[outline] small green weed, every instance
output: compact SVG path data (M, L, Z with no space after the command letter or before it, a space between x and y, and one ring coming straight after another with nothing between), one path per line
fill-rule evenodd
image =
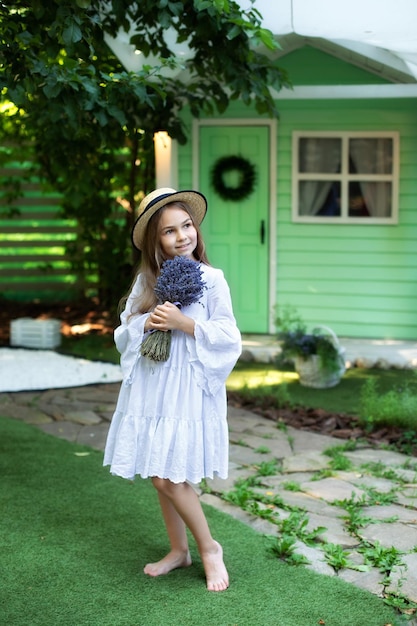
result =
M398 498L397 492L393 489L388 492L381 492L376 489L372 487L364 487L367 494L368 498L367 506L373 506L377 505L379 506L384 505L388 505L396 502Z
M417 456L417 434L415 430L411 431L407 430L408 431L404 431L399 439L396 443L396 449L400 449L402 453L412 456ZM417 468L417 464L414 464L416 470Z
M384 548L378 541L373 545L369 543L365 542L357 549L363 555L365 563L377 568L383 574L389 575L394 567L404 565L401 558L403 553L394 547Z
M333 457L344 452L356 450L357 446L357 440L351 440L344 443L346 444L332 446L324 450L323 454L328 456Z
M209 485L207 481L207 479L203 478L200 482L199 486L203 493L207 493L208 494L212 492L212 490Z
M417 614L417 603L411 601L401 594L387 593L384 598L384 603L396 609L401 613L411 616Z
M281 473L280 467L276 461L264 461L255 466L257 472L257 476L273 476Z
M303 555L298 554L295 552L296 544L296 540L293 536L283 535L280 537L271 538L269 548L273 554L287 563L292 565L309 564L308 559Z
M344 455L340 453L332 457L329 464L330 468L334 471L348 471L352 469L353 465L349 458Z
M384 478L388 480L392 480L398 482L404 482L404 479L396 473L396 471L388 467L380 461L377 462L371 462L363 464L360 467L361 470L376 477L380 478Z
M238 480L235 483L236 486L243 485L241 486L253 487L262 486L262 477L258 475L251 475L246 478Z
M301 487L299 483L295 481L288 481L281 484L284 490L288 491L297 492L301 491Z
M260 506L259 501L250 501L246 507L246 510L254 515L263 519L267 519L271 521L276 521L272 519L275 515L274 509L273 505Z
M339 545L331 543L326 543L328 544L324 544L323 549L325 557L326 562L337 571L344 568L348 567L350 562L348 557L348 553Z
M254 450L254 452L262 454L268 454L272 451L266 446L259 446L258 448Z
M407 459L402 466L403 469L414 471L417 473L417 462L413 462L411 459Z
M344 446L335 446L325 450L323 453L331 458L329 465L332 470L337 471L347 471L352 469L353 465L349 458L342 453L347 449L352 449Z
M391 390L385 393L381 393L375 379L369 378L364 383L361 391L359 413L361 423L369 433L376 428L375 427L384 425L397 426L415 433L415 417L417 414L417 393L411 389L410 384L405 384L400 388Z
M249 501L255 500L256 496L255 491L251 490L247 483L243 482L236 485L234 489L227 492L223 492L222 497L225 500L244 509L246 509L248 505Z
M358 500L354 494L350 499L334 501L333 505L339 506L345 509L348 515L342 516L348 531L353 535L358 536L360 528L366 526L374 521L373 518L363 515L361 509L364 506L368 504L367 499L364 497Z
M232 443L239 446L248 448L250 447L248 443L241 439L238 440Z
M334 476L334 473L332 469L327 468L318 471L314 473L311 479L311 481L316 481L320 480Z
M317 541L318 537L326 531L326 527L317 527L310 531L307 528L309 521L307 514L304 511L298 510L291 512L288 518L281 520L277 522L281 532L284 535L294 536L308 545L314 544Z
M281 497L277 495L255 491L252 487L261 486L261 480L259 476L254 476L236 482L234 489L227 492L223 492L221 496L224 500L233 504L257 516L271 521L276 523L275 517L276 513L274 509L278 507L283 508L287 508Z
M275 494L271 491L267 491L262 493L256 492L256 498L258 501L271 507L278 507L284 510L290 510L291 507L287 506L279 494Z

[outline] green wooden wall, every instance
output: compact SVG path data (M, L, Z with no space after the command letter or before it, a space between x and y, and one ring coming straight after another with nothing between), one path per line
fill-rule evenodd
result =
M278 133L277 204L277 302L294 304L309 323L330 325L339 335L358 337L383 337L415 339L417 335L417 128L416 102L407 100L347 101L284 101L280 104L281 116ZM397 225L300 224L291 222L291 133L296 130L394 130L400 133L399 221Z
M26 160L19 159L20 151L16 147L2 144L1 149L0 174L0 292L3 298L19 301L41 301L52 302L69 301L80 295L76 275L71 269L66 253L66 245L76 239L77 233L76 221L63 219L61 215L61 198L59 194L47 188L42 183L30 158L30 145L25 152Z

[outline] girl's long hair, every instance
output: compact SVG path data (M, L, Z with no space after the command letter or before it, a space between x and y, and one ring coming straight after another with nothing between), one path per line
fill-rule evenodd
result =
M151 311L158 303L154 290L162 265L167 258L162 249L159 239L159 226L162 215L167 208L177 207L183 210L190 216L197 233L197 245L192 254L196 260L209 265L201 230L190 209L186 203L176 201L160 208L150 219L146 228L143 244L141 261L129 291L119 302L119 311L123 310L127 300L139 274L141 274L142 288L142 292L133 304L132 310L132 314L142 314Z

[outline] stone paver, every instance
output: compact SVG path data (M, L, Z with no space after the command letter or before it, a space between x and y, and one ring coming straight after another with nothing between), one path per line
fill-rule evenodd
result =
M387 522L392 521L396 521L399 519L409 524L413 524L417 526L417 509L408 509L402 506L394 504L388 505L379 505L362 508L362 512L365 516L369 516L374 519ZM416 557L416 563L417 561L417 555Z
M353 497L360 499L365 496L365 492L357 488L349 482L340 480L336 478L325 478L325 479L304 483L300 486L306 493L330 503L338 501L349 500Z
M417 559L416 554L409 554L404 556L402 560L404 564L403 566L395 568L395 570L391 577L390 584L388 588L389 591L396 591L404 595L413 601L417 603Z
M40 428L46 433L59 438L67 440L71 442L76 442L81 426L71 422L63 422L53 422L49 424L43 425Z
M325 562L324 558L323 553L320 549L314 547L308 546L300 541L296 541L296 552L301 555L305 557L309 562L306 567L318 573L323 574L330 576L335 576L336 574L335 570Z
M64 414L66 421L74 422L83 425L96 425L101 423L101 418L94 412L90 410L75 410L73 411L65 411Z
M339 571L338 576L347 582L351 583L376 595L382 598L384 589L384 576L376 568L372 568L371 571L363 572L351 569L343 569Z
M277 437L271 438L266 438L249 434L246 432L240 432L230 431L230 442L240 442L255 450L265 449L269 450L268 454L276 458L283 458L292 454L291 447L287 437L283 434L277 432Z
M353 462L352 470L334 472L330 476L317 480L318 471L329 471L331 458L323 453L329 448L343 444L339 439L290 428L281 429L272 421L243 409L229 407L230 449L230 476L225 482L217 479L207 481L210 493L200 492L201 502L215 507L261 533L279 537L281 523L297 512L306 516L308 521L304 531L310 533L321 525L326 529L314 546L306 545L301 539L297 540L295 550L309 560L308 568L325 575L338 576L346 581L380 596L384 593L400 593L417 603L417 556L414 550L417 542L417 460L392 451L373 449L365 444L353 451L343 453ZM108 383L97 385L57 390L0 394L0 414L31 423L51 435L103 451L109 425L117 400L120 383ZM364 572L345 567L337 572L326 562L323 542L335 543L346 550L352 563L363 564L363 556L357 551L361 536L370 543L402 551L403 566L395 566L388 578L374 567ZM221 493L233 490L236 481L250 478L256 475L263 462L276 463L276 473L271 476L261 476L255 492L267 496L280 498L272 510L275 523L254 515L222 499ZM366 501L368 490L381 494L381 505L375 504L374 498L371 506L361 506L359 513L363 520L372 519L359 527L356 536L349 533L345 524L348 511L336 501L359 502L363 497ZM395 477L384 478L373 476L371 469L374 464L395 471ZM382 496L395 492L394 502L390 504ZM266 508L267 504L258 503L259 508Z
M350 452L346 452L345 456L349 458L357 467L371 463L381 463L389 468L394 469L403 465L410 459L407 455L392 451L368 448L365 449L357 450Z
M316 472L328 468L330 459L319 452L312 450L311 451L300 454L290 456L283 459L282 466L283 472L290 474L290 473L309 472Z
M1 405L1 412L2 414L12 418L21 420L27 423L37 425L53 421L44 412L35 407L16 404L12 402L7 402Z
M274 458L272 454L264 454L257 452L255 452L252 448L241 445L236 445L231 443L229 450L230 460L238 464L245 465L258 465L263 462L274 461Z
M341 445L341 441L332 437L302 430L297 430L291 427L287 428L287 436L291 438L292 446L294 453L300 455L307 452L307 453L313 450L316 452L323 452L327 449L335 446L336 445Z
M373 543L378 542L384 547L389 548L394 545L399 551L413 551L417 546L417 528L407 523L394 522L392 523L378 523L370 525L361 530L361 535L366 539ZM417 555L415 552L414 556L417 561Z
M348 533L342 520L334 517L335 516L329 517L308 511L308 515L309 521L306 528L309 531L319 528L325 528L325 530L320 536L320 540L339 545L345 548L350 548L359 545L359 540Z

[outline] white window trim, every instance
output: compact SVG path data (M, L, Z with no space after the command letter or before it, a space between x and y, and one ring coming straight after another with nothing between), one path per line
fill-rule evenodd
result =
M328 224L392 225L398 223L399 166L399 133L394 131L389 132L383 131L294 131L292 138L292 221L297 223ZM346 170L347 159L345 157L344 170L337 174L298 173L298 149L299 139L313 137L324 138L333 137L342 139L342 151L347 155L348 140L352 138L391 138L393 142L393 169L392 174L382 174L366 175L367 180L392 182L392 213L390 217L350 217L343 213L348 207L342 206L342 216L325 217L321 216L299 216L298 211L298 184L299 180L335 180L341 182L342 190L342 197L345 203L347 199L348 182L365 176L349 174Z

